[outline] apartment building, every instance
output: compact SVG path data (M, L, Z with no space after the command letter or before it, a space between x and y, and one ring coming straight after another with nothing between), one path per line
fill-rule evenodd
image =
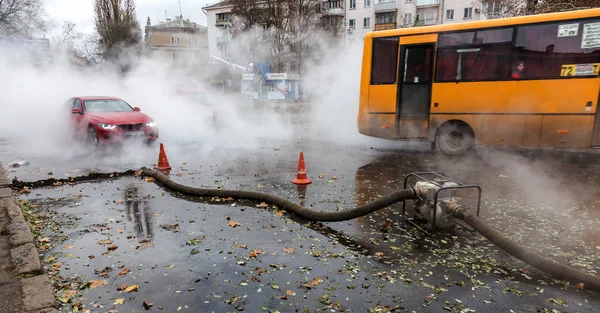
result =
M486 15L487 8L478 1L474 0L374 0L375 26L375 30L383 30L388 29L454 23L475 20L487 19L491 15Z
M186 67L192 65L202 65L208 63L208 45L207 28L182 17L180 16L154 25L153 26L149 17L145 29L145 41L151 52L157 57L172 61L175 66Z
M366 33L373 30L375 25L374 2L377 0L344 0L347 4L346 11L346 27L347 25L346 40L350 43L361 42Z
M209 55L215 56L225 60L229 59L229 50L231 47L231 40L232 36L231 32L232 20L232 16L231 12L233 7L232 1L227 1L227 0L212 4L202 8L207 17L208 39L208 47Z

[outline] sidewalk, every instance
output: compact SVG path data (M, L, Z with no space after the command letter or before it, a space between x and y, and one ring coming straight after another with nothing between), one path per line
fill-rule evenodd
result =
M34 244L34 239L19 207L15 204L10 187L10 181L0 163L0 313L30 312L41 313L54 313L59 311L55 309L55 302L53 290L47 275L43 274L39 256Z

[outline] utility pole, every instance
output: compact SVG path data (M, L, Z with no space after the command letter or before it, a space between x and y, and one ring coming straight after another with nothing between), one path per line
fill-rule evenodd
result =
M180 18L182 18L182 12L180 0L178 0L179 7L180 11Z

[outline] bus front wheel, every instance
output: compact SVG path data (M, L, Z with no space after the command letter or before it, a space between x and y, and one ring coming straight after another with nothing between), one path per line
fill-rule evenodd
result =
M474 145L474 135L471 129L468 125L454 124L448 124L441 127L436 138L437 148L444 154L456 156L463 154Z

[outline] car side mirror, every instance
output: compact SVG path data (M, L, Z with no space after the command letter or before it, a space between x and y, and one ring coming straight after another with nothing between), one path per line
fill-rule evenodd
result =
M77 108L73 108L72 110L72 114L81 114L81 109Z
M142 110L138 107L134 107L134 111L138 111L138 112Z

